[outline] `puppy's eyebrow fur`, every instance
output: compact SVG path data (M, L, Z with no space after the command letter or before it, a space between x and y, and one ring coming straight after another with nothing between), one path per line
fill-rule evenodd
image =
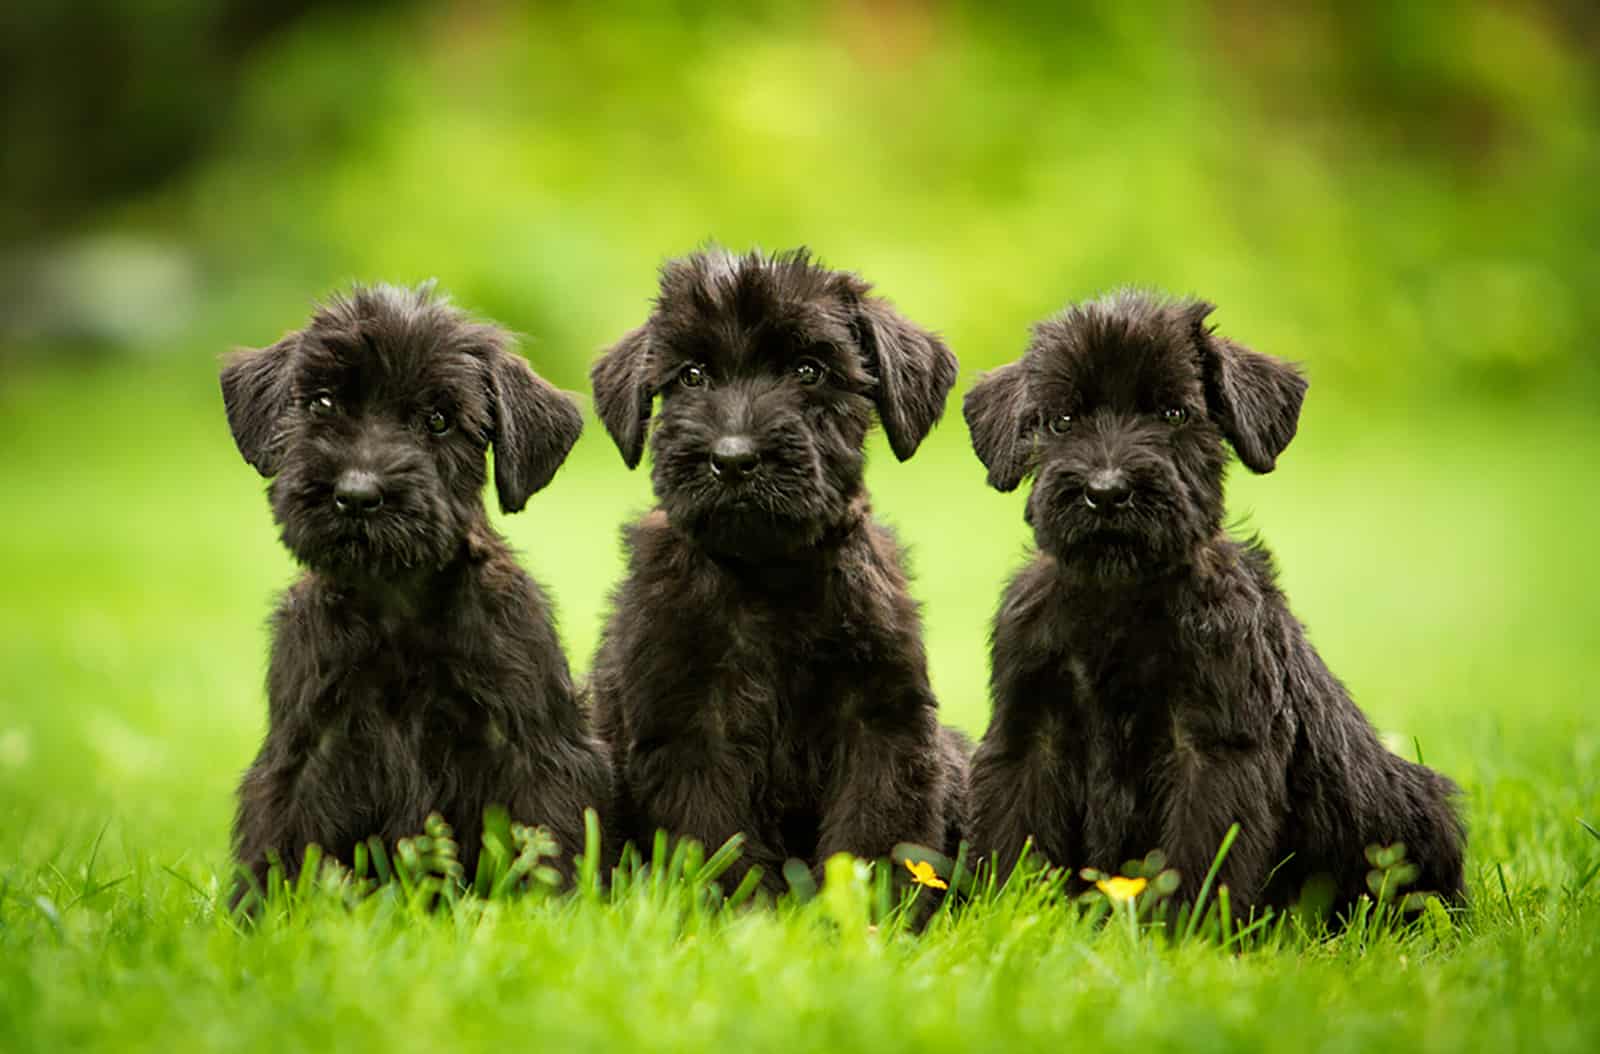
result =
M800 354L824 359L836 376L859 382L867 379L843 348L855 342L850 315L855 296L867 286L822 269L804 248L768 257L754 251L741 256L712 248L669 263L663 268L662 287L653 317L657 338L654 382L657 392L671 383L684 364L701 361L724 370L743 370L756 365L775 370L786 370Z
M1202 348L1200 341L1207 332L1203 320L1214 308L1209 302L1193 298L1180 298L1133 288L1126 288L1071 307L1032 325L1032 338L1025 354L1030 359L1048 361L1105 354L1113 349L1123 355L1138 355L1156 351L1167 353L1186 348L1198 366Z
M662 269L657 305L669 311L681 308L705 316L731 315L744 324L758 324L795 307L813 306L831 301L845 308L848 298L865 295L871 287L855 275L823 268L805 247L769 255L754 250L738 257L721 248L702 250L668 262Z

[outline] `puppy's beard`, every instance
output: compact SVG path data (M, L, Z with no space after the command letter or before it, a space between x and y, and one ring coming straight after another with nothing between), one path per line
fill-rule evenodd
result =
M1135 582L1165 568L1170 564L1160 551L1149 546L1141 539L1124 535L1098 535L1066 544L1052 551L1059 561L1072 568L1084 577L1110 583Z
M689 503L663 501L670 520L691 536L698 544L713 554L751 561L780 559L819 544L824 534L823 524L816 520L795 516L775 507L763 506L760 502L735 500Z
M1068 480L1044 480L1035 490L1028 501L1027 518L1039 547L1082 576L1112 582L1128 582L1169 571L1186 558L1198 528L1187 522L1182 509L1155 487L1137 490L1125 508L1097 509L1087 506L1080 485Z
M658 451L656 487L659 500L672 522L710 553L753 562L788 558L821 544L830 528L847 517L850 496L836 490L822 473L811 450L791 443L787 460L769 452L757 474L741 482L720 479L709 468L709 455L696 452L680 457Z
M465 531L452 523L395 511L363 519L349 519L335 515L280 517L283 542L300 563L321 573L340 578L363 578L410 575L443 569L460 551L465 539Z

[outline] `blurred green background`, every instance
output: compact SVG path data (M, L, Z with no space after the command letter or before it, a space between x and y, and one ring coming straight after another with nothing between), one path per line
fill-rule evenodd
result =
M911 546L937 687L950 718L976 732L985 725L986 625L1003 582L1025 551L1020 498L987 492L954 406L977 372L1020 353L1030 321L1124 282L1210 297L1222 331L1260 350L1302 361L1314 380L1300 438L1271 477L1234 479L1231 507L1278 550L1296 609L1379 726L1465 782L1474 822L1474 872L1503 861L1512 880L1549 881L1585 843L1571 816L1600 814L1600 742L1593 727L1600 579L1593 553L1600 315L1600 10L1586 2L1090 4L586 4L21 0L0 14L0 503L0 857L43 859L114 821L113 836L167 859L222 864L233 783L260 739L267 611L294 570L274 539L259 479L236 457L215 386L217 356L231 345L263 345L303 321L314 298L354 280L439 280L464 306L518 330L533 364L558 384L581 391L595 353L645 316L658 262L712 237L734 248L811 245L828 263L861 271L913 318L944 333L964 365L950 415L916 459L900 465L877 443L870 475L878 507ZM593 421L566 469L506 531L557 599L574 665L586 669L619 560L616 526L649 502L645 473L629 474Z

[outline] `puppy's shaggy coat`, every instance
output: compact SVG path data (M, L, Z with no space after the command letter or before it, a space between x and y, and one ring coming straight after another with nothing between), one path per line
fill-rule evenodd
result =
M781 866L790 857L816 865L838 851L879 859L902 841L953 852L959 835L965 782L965 748L957 735L940 727L928 678L917 607L908 594L899 550L890 532L871 517L863 481L863 442L877 412L896 456L908 459L937 420L957 371L956 360L938 339L904 319L855 275L821 268L802 251L772 256L709 250L665 265L656 310L596 363L592 375L597 410L630 468L640 463L655 399L662 405L653 432L653 483L659 506L625 531L628 573L617 591L591 678L597 724L614 753L622 782L619 815L627 836L646 848L658 828L715 847L737 832L747 838L731 883L759 864L768 889L782 889Z
M582 849L584 808L608 809L612 790L609 763L581 713L545 597L490 525L482 503L486 449L493 443L496 487L503 510L514 512L550 480L580 432L582 420L572 400L537 377L494 326L474 323L426 288L414 291L379 286L329 301L305 327L268 348L235 353L220 375L228 419L243 458L271 480L268 495L284 542L305 570L276 610L268 684L270 729L240 788L234 839L237 858L261 880L272 852L292 876L311 842L349 863L355 844L374 834L386 841L421 832L427 814L437 809L455 830L466 875L474 873L485 807L504 806L513 820L547 826L566 855Z
M1307 640L1276 584L1271 558L1261 542L1235 542L1222 530L1225 439L1251 471L1267 473L1295 434L1306 383L1293 367L1217 336L1205 324L1211 304L1124 293L1077 307L1039 325L1023 359L992 372L968 393L963 412L992 486L1007 492L1034 475L1026 513L1040 550L1006 590L993 627L993 718L973 762L973 844L1009 870L1028 838L1054 864L1111 871L1157 847L1181 873L1183 897L1192 899L1231 823L1242 829L1220 872L1236 904L1282 904L1296 899L1309 880L1332 881L1332 905L1343 909L1366 889L1366 846L1402 842L1420 873L1415 888L1461 897L1463 830L1450 802L1457 789L1446 777L1390 753Z

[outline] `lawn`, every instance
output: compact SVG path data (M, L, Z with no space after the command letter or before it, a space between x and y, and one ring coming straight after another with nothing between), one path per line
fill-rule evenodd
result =
M246 935L218 911L234 783L262 734L266 612L294 570L276 543L258 480L234 453L209 366L196 360L13 371L0 387L0 495L0 1010L0 1048L23 1050L474 1048L693 1050L1251 1049L1296 1051L1600 1050L1600 834L1600 750L1594 677L1600 654L1600 564L1590 551L1600 499L1591 482L1600 447L1591 407L1388 405L1310 400L1299 439L1271 477L1233 479L1231 511L1277 550L1290 597L1324 655L1397 749L1415 750L1462 782L1471 832L1469 912L1455 923L1307 941L1286 934L1228 949L1086 922L1036 889L979 899L916 936L869 922L869 888L844 880L809 904L719 913L692 902L693 881L588 897L470 902L426 915L384 896L347 909L322 896ZM988 492L954 413L918 456L900 465L877 446L870 475L878 510L908 542L925 611L934 683L949 719L977 734L987 718L985 629L999 590L1026 547L1020 496ZM504 529L556 599L574 667L586 668L619 559L616 526L649 500L645 473L629 474L594 422L560 476Z

